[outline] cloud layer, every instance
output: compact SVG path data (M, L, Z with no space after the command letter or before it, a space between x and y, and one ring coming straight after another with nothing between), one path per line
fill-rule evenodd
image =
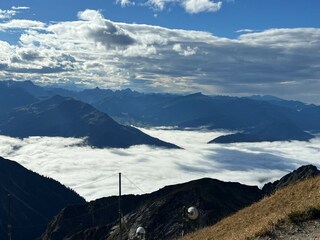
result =
M14 19L0 22L0 31L8 33L13 31L20 36L18 43L10 43L0 40L0 80L13 79L33 80L41 84L63 84L83 86L97 86L117 89L130 87L136 90L147 92L178 92L186 93L200 91L210 94L225 94L236 95L267 94L319 103L320 75L319 67L320 57L320 29L316 28L271 29L260 32L241 31L240 36L235 39L217 37L207 32L172 29L149 25L121 23L106 19L99 11L91 10L86 10L78 13L78 20L53 23L47 23L24 19ZM194 4L195 0L188 0L190 9L194 6L200 9L202 5ZM161 9L162 4L166 5L167 1L156 1ZM129 1L120 1L127 5ZM31 58L25 58L30 52ZM206 5L205 0L201 3Z
M320 157L319 138L313 140L309 143L301 142L261 143L219 145L207 145L207 141L222 134L222 132L188 131L153 129L141 129L149 134L174 143L185 148L185 150L167 150L145 146L138 146L127 149L97 149L81 146L83 139L63 138L31 137L23 140L0 136L0 155L18 162L29 169L53 178L74 189L88 200L117 194L118 186L117 174L121 171L124 175L123 182L123 194L133 193L139 194L156 190L166 185L184 182L190 180L205 177L210 177L228 181L235 181L247 184L262 186L266 181L275 180L301 165L309 163L319 166L318 160Z

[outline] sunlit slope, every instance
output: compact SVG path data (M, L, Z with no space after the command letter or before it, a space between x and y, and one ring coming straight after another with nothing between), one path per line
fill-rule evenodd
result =
M278 225L288 225L288 232L290 229L289 225L293 222L302 222L314 218L319 218L320 206L320 177L315 177L277 191L276 193L268 197L266 197L260 201L226 218L214 225L185 236L182 240L189 240L193 239L202 240L230 240L234 239L238 240L245 239L255 239L259 236L268 235L274 231Z

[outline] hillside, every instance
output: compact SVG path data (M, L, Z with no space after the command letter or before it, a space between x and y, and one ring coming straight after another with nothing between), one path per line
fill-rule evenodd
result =
M24 105L33 103L37 101L36 97L35 97L23 89L16 87L10 85L9 83L0 81L0 120L2 116L8 112L17 107L20 107Z
M271 142L278 141L289 141L287 140L307 141L313 138L314 136L306 132L305 132L293 123L286 120L265 124L259 125L252 129L247 130L243 133L238 133L220 136L210 141L209 143L225 143L248 142L258 142L267 141Z
M144 144L170 148L179 148L176 146L152 137L133 127L120 125L106 114L97 110L89 104L70 98L57 95L22 107L16 108L6 115L6 118L0 122L0 134L14 137L45 136L80 137L86 138L89 145L96 147L120 147L125 148L134 145Z
M310 229L315 229L315 226L319 225L320 213L320 176L317 176L279 190L272 195L263 199L259 202L252 205L224 219L211 227L208 227L186 236L180 240L221 240L268 239L318 239L316 238L308 238L317 232L310 233ZM305 224L306 228L299 232L297 229ZM287 236L287 238L279 238L280 235ZM296 238L294 234L297 234Z
M148 239L153 239L162 240L180 236L182 231L191 231L198 227L203 227L214 223L225 217L262 198L262 191L256 187L243 185L239 183L226 182L205 178L181 184L166 187L150 194L134 196L133 195L123 196L122 201L124 220L124 228L123 237L128 236L132 237L138 225L143 226L148 230ZM74 206L69 206L62 211L52 220L44 234L42 235L41 240L76 240L80 239L85 240L106 240L104 239L113 240L119 239L117 197L109 197L90 202L86 204ZM201 217L196 225L191 228L184 227L183 207L196 206L201 210Z
M71 204L82 204L86 201L76 193L56 181L39 175L33 172L28 170L17 163L0 157L0 227L0 239L6 239L7 231L8 202L7 195L11 194L12 223L13 239L35 239L41 235L49 221L56 214L63 208Z

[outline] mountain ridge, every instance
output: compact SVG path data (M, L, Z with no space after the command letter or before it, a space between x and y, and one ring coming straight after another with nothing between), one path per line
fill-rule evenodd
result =
M129 89L113 91L109 89L103 89L97 88L78 91L74 91L63 89L37 86L30 82L14 83L10 82L6 84L29 93L33 93L38 96L48 95L46 98L59 94L87 103L125 125L134 125L142 127L163 126L174 126L181 129L186 128L197 128L205 126L208 130L221 129L225 129L231 131L240 132L232 135L221 137L215 141L224 143L239 142L284 141L291 141L296 140L303 141L307 141L313 138L313 133L320 133L320 122L316 120L320 118L320 107L313 104L307 104L297 101L290 101L271 96L232 97L228 96L208 96L198 93L188 95L140 93ZM283 128L278 126L282 124Z
M8 114L6 120L0 123L0 129L2 134L14 137L18 137L22 138L32 136L51 136L74 137L87 137L88 144L95 147L121 147L126 148L134 145L145 144L169 148L180 148L173 144L167 143L152 137L135 128L128 126L124 126L117 123L106 114L99 111L90 105L79 101L72 98L56 95L54 96L22 107L16 108Z
M214 179L204 178L183 183L164 187L152 193L140 195L126 195L122 196L123 216L123 236L133 237L137 227L142 226L146 229L149 239L167 240L176 238L181 236L182 232L187 233L206 226L211 225L247 206L259 201L270 193L259 189L255 186L248 186L235 182L224 182ZM69 206L58 214L51 222L47 229L42 236L40 240L75 240L79 239L87 240L91 239L100 240L106 239L111 240L115 240L119 238L118 217L118 198L115 196L95 200L81 206ZM296 183L312 177L310 173L310 168L314 172L319 171L313 166L302 166L296 170L285 175L282 179L287 179L285 186L292 185ZM195 222L184 222L183 208L193 206L198 207L200 214L200 218ZM69 221L65 215L72 216L76 219L81 218L82 225ZM273 189L279 191L280 185Z
M315 226L319 226L320 214L320 206L319 202L320 192L320 176L318 175L292 184L278 190L271 195L266 197L250 206L245 208L213 225L195 232L187 235L179 240L211 240L215 239L224 240L243 240L247 239L266 240L272 240L281 239L285 240L300 239L318 239L319 228L315 229Z
M3 239L7 231L4 227L8 224L7 215L8 217L7 195L10 194L11 204L13 239L35 239L41 235L49 221L56 214L63 208L71 204L81 204L86 201L76 193L58 182L52 179L42 176L23 167L19 164L13 161L0 157L0 194L1 198L0 207L0 238Z
M132 236L137 226L142 225L148 229L150 239L170 239L183 231L180 224L183 213L183 206L195 205L203 210L200 225L205 225L216 221L228 214L232 213L249 204L256 201L262 197L261 191L255 186L248 186L237 183L230 183L208 178L204 178L184 183L165 187L153 193L135 196L131 195L122 196L122 201L124 220L124 235ZM83 210L76 210L71 206L64 210L53 219L47 230L40 239L45 240L78 239L79 236L95 236L95 240L107 238L109 240L118 238L117 218L118 214L117 206L118 202L116 197L109 197L93 201L79 208ZM82 220L83 226L81 230L76 223L71 226L63 216L65 214L63 211L74 212L73 217L77 218L77 215L85 216ZM95 208L106 205L106 209L100 208L98 212L93 215L90 211L91 207ZM105 216L102 220L100 214L113 217L107 222ZM212 211L216 211L220 214L212 214ZM94 217L95 225L91 225ZM64 227L68 225L68 230ZM113 202L113 205L108 204ZM219 198L215 197L219 195Z

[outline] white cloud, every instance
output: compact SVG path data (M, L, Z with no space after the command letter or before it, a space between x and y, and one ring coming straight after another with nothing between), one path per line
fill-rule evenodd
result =
M180 0L148 0L145 5L149 6L153 9L159 11L163 11L165 9L166 5L178 2Z
M16 15L17 12L14 10L4 10L0 9L0 19L8 19Z
M235 32L240 33L250 33L255 32L255 30L249 29L240 29Z
M3 19L9 19L13 17L18 13L21 11L19 10L26 10L30 9L29 7L21 6L14 6L10 9L0 9L0 20Z
M102 15L99 11L87 9L88 10L82 11L81 10L78 14L78 18L81 20L96 22L98 23L96 24L103 24L104 17Z
M23 6L14 6L10 9L17 10L29 10L30 8L31 7Z
M196 14L202 12L215 12L220 10L222 6L222 2L221 1L217 2L214 2L210 0L184 0L182 3L187 13Z
M122 5L120 6L124 7L132 5L135 5L135 2L128 0L116 0L116 3Z
M142 6L147 6L154 10L155 11L163 11L170 6L174 6L177 5L183 7L186 12L191 14L195 14L203 12L215 12L220 10L222 6L222 1L215 2L212 0L150 0L142 1L137 1L137 5L135 1L125 0L116 0L116 3L120 4L123 7L131 5Z
M0 24L1 31L9 31L22 32L18 44L6 45L7 53L4 49L0 55L0 79L16 79L33 80L41 84L72 84L93 87L97 86L116 89L129 87L144 92L172 92L187 93L199 91L209 94L242 95L267 94L319 103L320 74L319 70L320 28L271 29L260 32L246 33L242 34L236 39L217 37L208 32L181 30L141 24L118 23L107 19L98 11L92 10L86 10L79 13L77 21L68 21L56 23L45 23L29 20L13 20ZM42 57L42 61L16 61L23 52L36 52ZM67 57L61 63L61 56L69 56L70 62Z
M0 31L3 31L9 29L44 29L45 25L45 24L39 21L22 19L14 19L4 23L0 23Z
M196 54L197 52L197 47L193 48L192 48L189 46L186 47L186 49L183 49L181 46L181 44L174 44L173 46L173 50L177 52L181 55L186 56L191 56Z
M319 166L318 160L320 156L320 139L315 139L310 142L244 143L225 145L209 145L205 143L223 132L189 131L154 129L143 129L146 133L177 144L185 148L185 150L167 150L142 146L137 146L126 149L93 149L89 147L81 146L82 139L66 138L32 137L24 139L18 139L0 136L0 156L14 160L26 167L43 175L51 177L74 189L88 200L117 194L117 175L120 171L131 180L145 192L150 192L158 189L166 185L184 182L190 180L205 177L210 177L228 181L236 181L246 184L262 186L265 182L278 179L285 174L301 165L311 163ZM123 194L131 193L141 194L141 191L123 177Z

